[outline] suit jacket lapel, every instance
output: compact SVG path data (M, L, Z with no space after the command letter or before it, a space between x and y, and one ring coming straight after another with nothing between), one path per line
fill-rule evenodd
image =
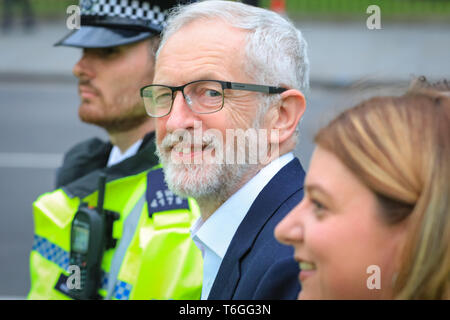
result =
M230 300L233 296L236 287L240 278L240 260L252 246L257 236L265 224L284 201L303 186L303 179L298 179L304 175L303 169L298 159L295 158L280 170L263 189L250 208L244 219L238 228L233 238L222 262L208 298L213 300L218 299Z

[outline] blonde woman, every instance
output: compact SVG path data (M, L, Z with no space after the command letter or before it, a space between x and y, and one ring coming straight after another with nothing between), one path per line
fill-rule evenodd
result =
M420 81L418 85L402 97L377 97L363 102L354 108L346 111L319 132L314 140L317 144L305 182L305 196L301 203L281 221L275 230L275 235L280 242L293 246L301 269L299 277L302 287L299 299L450 299L450 88L447 82L440 83L440 89Z

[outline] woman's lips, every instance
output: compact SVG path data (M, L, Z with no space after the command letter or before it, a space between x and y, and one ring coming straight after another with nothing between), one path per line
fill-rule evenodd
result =
M310 277L316 272L315 270L311 270L305 271L306 270L301 270L299 274L299 279L302 283L303 282Z
M313 275L316 271L316 267L314 263L298 260L299 262L300 273L299 274L299 280L302 282Z

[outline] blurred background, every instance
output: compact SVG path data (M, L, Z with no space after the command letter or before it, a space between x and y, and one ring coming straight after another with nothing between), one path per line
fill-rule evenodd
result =
M38 195L53 189L56 168L60 165L65 151L79 141L94 136L106 139L106 134L98 128L80 123L77 114L78 102L77 83L70 71L80 56L80 49L56 48L52 45L69 32L66 26L68 5L78 4L78 0L0 0L0 231L0 299L25 299L30 287L28 261L33 239L32 203ZM307 94L307 110L300 127L300 139L296 152L306 169L314 147L312 141L315 132L341 111L366 98L376 95L397 95L403 93L413 77L424 75L431 80L450 77L450 0L261 0L258 5L281 12L294 21L308 42L311 68L311 87ZM381 29L370 29L372 12L367 13L367 7L375 4L380 8Z

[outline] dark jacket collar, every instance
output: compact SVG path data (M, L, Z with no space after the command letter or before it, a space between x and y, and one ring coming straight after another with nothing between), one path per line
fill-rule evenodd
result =
M155 153L156 148L155 143L155 133L151 132L144 137L143 142L135 155L117 164L107 168L106 165L112 146L110 142L105 143L99 139L92 139L85 142L72 149L65 157L64 164L58 171L57 184L57 188L61 188L71 197L78 197L83 198L96 190L98 186L97 182L100 172L105 172L107 176L107 182L120 178L136 174L149 169L158 164L158 159Z

